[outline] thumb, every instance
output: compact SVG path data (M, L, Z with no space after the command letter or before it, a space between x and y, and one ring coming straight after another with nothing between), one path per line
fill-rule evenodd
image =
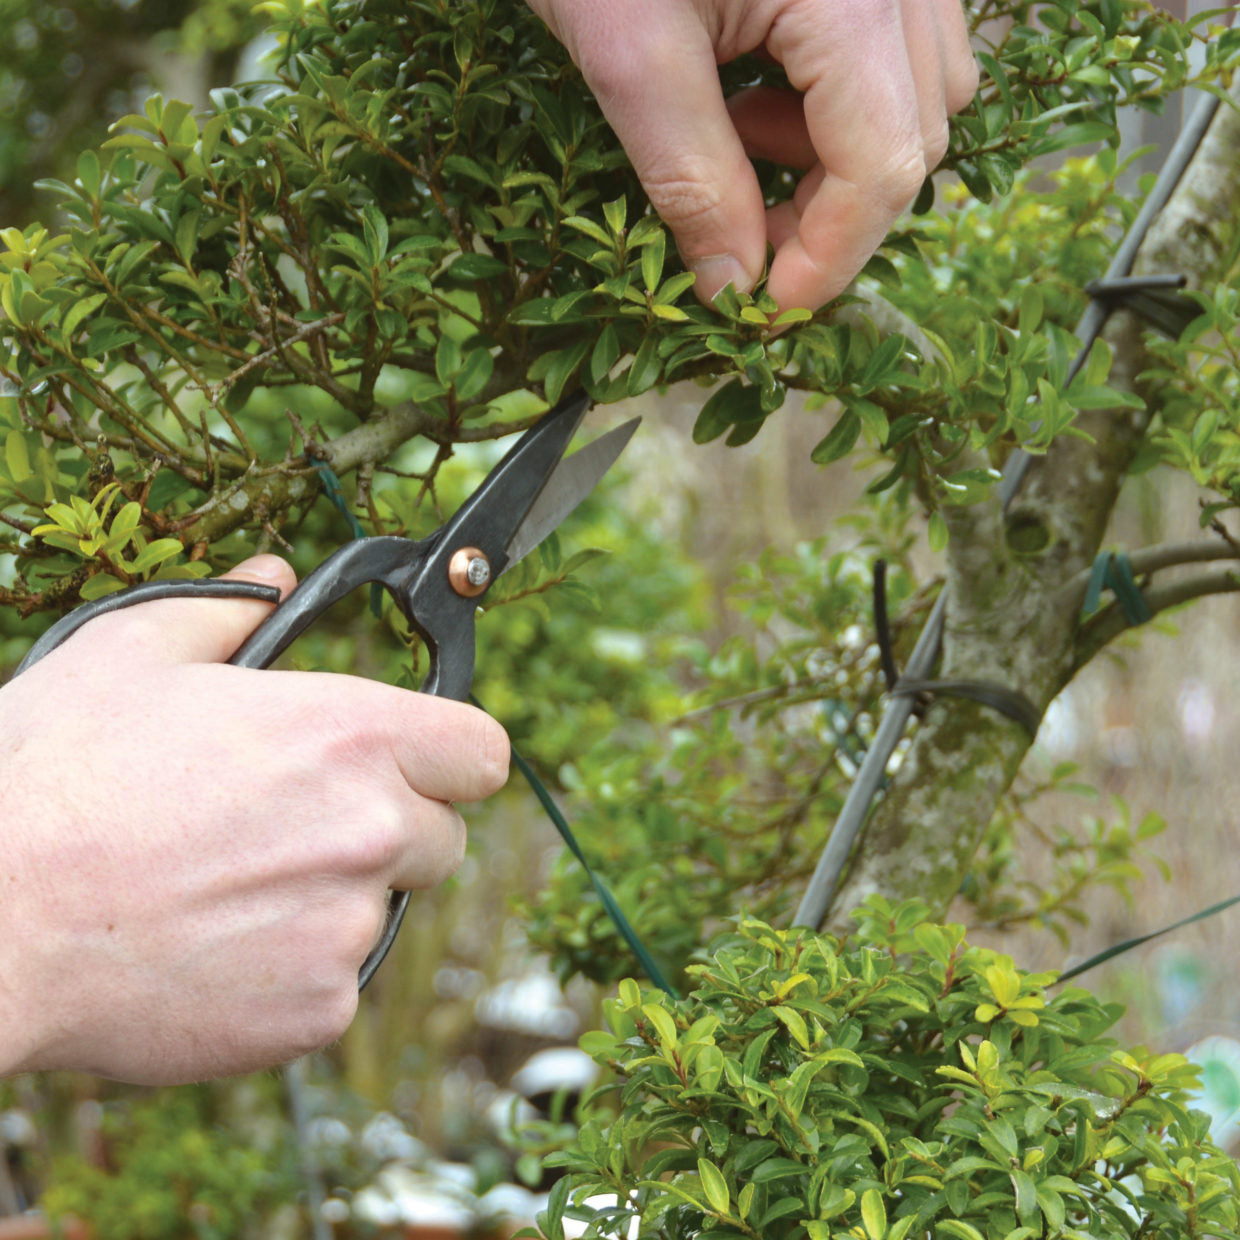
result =
M202 596L154 600L96 618L80 632L108 644L112 658L138 657L147 663L224 663L271 612L273 604L253 599ZM251 557L222 576L219 580L254 583L278 588L283 598L297 582L292 568L280 557L265 554Z
M633 165L656 211L673 233L684 262L698 277L695 292L706 302L729 282L746 292L760 279L765 259L766 235L764 206L758 181L724 101L712 36L696 6L683 0L606 0L602 2L558 6L553 30L567 45Z

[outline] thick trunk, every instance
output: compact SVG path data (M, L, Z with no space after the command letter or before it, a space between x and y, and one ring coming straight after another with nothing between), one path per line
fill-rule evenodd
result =
M1042 713L1084 661L1080 618L1085 580L1099 549L1124 478L1147 427L1147 414L1119 409L1088 414L1077 422L1093 439L1061 438L1034 465L1006 515L997 500L948 513L950 536L946 581L948 600L939 675L943 678L989 681L1024 694ZM851 871L833 903L831 919L841 927L848 911L874 892L896 899L918 896L941 912L957 891L1002 795L1008 789L1033 738L1021 725L987 706L942 696L931 703L886 794L875 807ZM1224 105L1169 204L1151 230L1134 266L1135 273L1183 272L1193 286L1208 287L1223 260L1240 196L1240 111ZM1104 332L1115 354L1112 385L1136 391L1155 409L1158 393L1143 389L1137 378L1147 366L1142 324L1127 312L1116 312ZM1100 647L1095 634L1088 653ZM1110 637L1123 627L1112 623Z

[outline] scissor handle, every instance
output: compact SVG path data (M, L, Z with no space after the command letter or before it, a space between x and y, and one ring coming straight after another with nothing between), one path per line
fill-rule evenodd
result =
M473 602L450 596L432 586L420 590L418 578L426 558L424 545L402 538L379 536L346 543L308 575L253 633L229 661L234 667L266 668L325 611L360 586L376 582L388 589L399 607L426 640L432 666L421 691L464 701L471 689L474 660ZM389 895L388 916L381 939L366 958L359 972L359 992L369 983L394 942L410 900L409 891L394 891ZM431 606L421 606L418 594L431 595Z
M245 598L274 603L279 603L280 593L277 588L256 583L221 579L201 580L169 580L144 582L81 604L49 627L31 646L12 675L18 676L59 646L91 620L105 614L145 602L168 598L197 597Z

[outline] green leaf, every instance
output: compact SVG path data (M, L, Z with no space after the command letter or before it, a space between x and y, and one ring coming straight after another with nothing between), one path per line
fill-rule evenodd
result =
M103 304L107 301L108 295L105 291L87 296L75 299L61 321L61 330L63 338L67 341L83 321Z
M658 337L652 334L647 336L639 347L627 373L627 388L629 396L637 396L655 386L662 374L662 364L658 354Z
M701 409L692 432L693 441L700 444L712 441L734 425L762 418L760 389L738 378L732 380L712 393Z
M1014 1190L1017 1215L1021 1223L1026 1226L1033 1226L1039 1214L1039 1208L1036 1188L1032 1177L1023 1170L1013 1169L1010 1174Z
M666 236L660 229L643 248L641 256L641 270L644 286L649 293L654 294L659 286L665 259Z
M448 267L446 274L455 279L471 281L480 280L491 280L509 271L508 264L494 256L482 253L467 253L459 256Z
M461 344L450 336L445 334L440 336L435 349L435 369L438 380L446 387L450 387L454 378L460 371L463 360Z
M130 570L135 573L144 574L183 551L183 547L180 541L174 538L165 538L155 540L145 547L131 563Z
M387 255L389 240L388 222L382 212L374 204L367 204L363 209L363 236L371 265L378 266Z
M619 198L604 204L603 209L605 219L608 227L614 236L620 236L624 231L627 212L627 204L624 197Z
M802 1049L809 1049L809 1038L806 1022L799 1012L785 1005L776 1005L772 1010L784 1025L793 1038Z
M124 582L106 573L101 572L93 575L83 584L80 590L80 595L83 600L90 601L118 591L124 588Z
M613 243L611 238L603 228L594 221L586 217L573 215L565 218L562 223L587 236L604 246L610 247Z
M811 459L816 463L822 465L829 464L847 455L855 445L860 434L861 422L857 413L851 409L844 409L840 415L834 427L815 447L811 453Z
M593 382L600 383L609 373L620 357L621 349L618 334L613 323L608 323L601 333L592 350L589 366L589 375Z
M663 1007L656 1003L647 1003L642 1005L642 1014L654 1027L662 1045L669 1049L675 1048L678 1043L678 1035L675 1023L670 1013Z
M460 369L456 374L452 385L458 399L462 401L469 401L481 394L492 377L494 370L494 358L488 348L478 347L470 350L465 356Z
M543 377L544 392L549 403L553 405L559 402L561 396L570 379L574 376L592 347L592 342L587 338L578 340L568 347L557 352Z
M18 485L30 478L32 474L27 446L23 434L17 430L12 430L6 435L5 446L5 462L11 481Z
M958 1219L947 1219L943 1220L936 1220L935 1224L938 1234L957 1237L961 1240L987 1240L982 1232L971 1224Z
M697 1164L699 1176L708 1202L717 1214L727 1214L730 1204L730 1194L725 1177L717 1167L705 1159L699 1158Z
M869 1240L884 1240L887 1232L887 1217L882 1194L876 1189L868 1189L862 1194L861 1205L862 1220Z

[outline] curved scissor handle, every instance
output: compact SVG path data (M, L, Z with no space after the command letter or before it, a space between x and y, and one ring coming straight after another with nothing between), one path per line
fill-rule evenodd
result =
M221 579L202 580L176 580L144 582L82 604L50 626L31 646L12 675L19 675L62 644L89 621L101 615L145 602L168 598L199 597L245 598L279 604L280 592L277 588L256 583Z
M425 639L432 665L421 691L462 701L470 692L474 662L474 602L449 594L445 588L420 589L422 571L428 559L428 546L402 538L377 536L344 544L299 584L228 661L234 666L266 668L327 609L363 584L378 583L387 589L406 617ZM390 950L404 917L410 898L409 891L394 891L389 894L388 915L383 934L359 970L359 991L365 988Z

